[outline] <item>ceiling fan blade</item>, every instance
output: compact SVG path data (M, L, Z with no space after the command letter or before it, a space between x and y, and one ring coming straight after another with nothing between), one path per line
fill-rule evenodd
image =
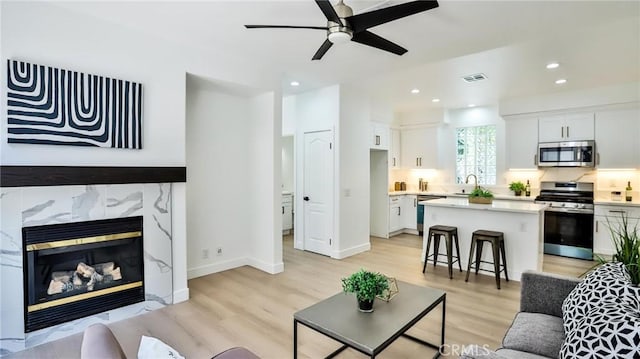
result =
M328 28L327 27L307 26L303 26L283 25L244 25L247 29L262 28L285 28L306 29L328 30Z
M418 0L368 12L347 17L346 19L351 29L356 33L363 31L372 27L396 20L405 17L435 8L439 6L437 1Z
M313 56L312 60L320 60L333 44L332 42L327 39L325 41Z
M352 41L390 52L397 55L402 55L408 51L408 50L396 44L373 33L365 30L357 33L353 35Z
M327 19L327 20L340 24L342 23L339 17L334 8L331 4L329 0L315 0L315 1Z

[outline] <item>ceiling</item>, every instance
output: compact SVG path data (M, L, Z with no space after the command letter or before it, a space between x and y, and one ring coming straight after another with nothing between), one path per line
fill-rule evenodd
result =
M275 24L325 26L326 19L313 0L235 1L87 2L57 3L63 6L159 36L169 41L190 45L211 54L227 53L279 78L284 95L338 83L347 83L369 93L375 100L387 102L398 112L409 112L432 107L459 108L471 103L478 105L492 105L506 99L640 81L640 1L439 1L441 7L372 28L371 31L409 49L408 54L398 56L352 42L332 47L322 60L312 62L311 58L326 36L322 30L277 29L245 29L243 24ZM355 14L375 8L393 5L407 1L378 1L345 0L354 10ZM489 79L477 83L467 84L460 77L474 73L484 73ZM545 64L556 60L561 66L555 70L545 70ZM567 84L557 86L554 81L559 78L567 78ZM294 79L302 84L295 89L288 84ZM410 94L412 88L420 88L420 94ZM438 104L430 101L435 97L442 99Z

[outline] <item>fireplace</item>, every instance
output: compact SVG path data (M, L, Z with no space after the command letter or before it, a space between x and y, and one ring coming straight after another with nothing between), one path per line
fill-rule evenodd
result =
M145 301L144 281L143 218L140 216L123 218L27 227L22 228L23 245L24 277L24 310L25 332L29 332L131 304Z

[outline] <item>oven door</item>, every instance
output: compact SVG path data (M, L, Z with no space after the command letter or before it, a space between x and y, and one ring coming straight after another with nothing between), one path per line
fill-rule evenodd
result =
M593 211L548 208L544 214L544 253L576 258L591 260L593 259Z

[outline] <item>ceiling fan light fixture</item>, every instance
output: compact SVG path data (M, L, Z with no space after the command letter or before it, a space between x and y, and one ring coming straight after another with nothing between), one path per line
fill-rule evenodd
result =
M351 34L347 32L343 32L337 31L339 32L332 32L328 34L328 40L332 42L334 44L339 44L349 42L352 38L352 34Z

